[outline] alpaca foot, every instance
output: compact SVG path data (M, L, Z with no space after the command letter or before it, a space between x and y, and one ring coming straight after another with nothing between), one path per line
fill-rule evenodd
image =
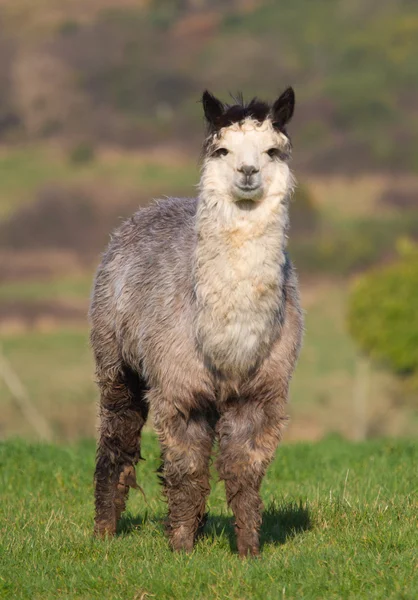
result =
M195 534L193 530L183 525L171 530L169 533L171 546L174 551L179 551L190 552L193 550L195 538Z
M120 518L125 509L129 490L130 487L140 489L136 481L135 470L132 465L125 465L120 473L117 483L111 483L108 492L110 496L110 500L106 499L106 509L99 504L99 506L95 521L94 533L97 538L113 537L116 533L117 525Z
M238 551L240 558L255 557L259 555L259 535L257 531L252 531L244 530L236 528L237 543Z
M103 539L110 538L114 537L116 533L116 525L114 522L104 521L106 520L95 521L94 532L94 536L99 539Z

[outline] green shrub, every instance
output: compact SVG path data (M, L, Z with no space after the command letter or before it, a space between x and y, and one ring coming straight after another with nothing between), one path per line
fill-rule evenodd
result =
M410 248L398 262L365 275L358 280L352 291L349 302L348 322L351 333L362 349L373 357L383 361L397 374L418 376L418 247Z

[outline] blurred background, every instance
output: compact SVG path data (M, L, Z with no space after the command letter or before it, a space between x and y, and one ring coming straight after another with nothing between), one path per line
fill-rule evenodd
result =
M410 436L418 434L418 111L418 3L414 0L331 0L279 2L253 0L0 0L0 438L16 435L66 441L95 435L96 393L86 314L93 272L113 228L138 207L164 195L194 195L203 130L200 94L205 87L227 101L229 92L273 100L289 84L296 89L297 109L289 130L294 144L293 168L300 184L291 206L290 250L300 277L306 320L305 344L292 386L291 422L285 438L314 440L334 432L354 440L377 436Z

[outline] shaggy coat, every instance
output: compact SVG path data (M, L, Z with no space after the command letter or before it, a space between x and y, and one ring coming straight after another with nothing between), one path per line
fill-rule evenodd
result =
M162 478L169 511L168 532L173 549L191 550L205 519L205 501L209 491L209 461L215 439L220 443L216 463L220 477L225 481L227 501L234 514L239 554L258 554L262 504L259 493L261 482L283 432L289 384L298 356L303 326L295 274L285 249L292 178L286 164L291 145L284 127L294 110L287 90L273 107L255 102L227 107L206 92L203 99L208 128L199 198L170 198L140 210L114 233L96 276L90 312L92 345L95 356L100 393L100 430L95 477L96 516L95 530L98 535L113 535L126 502L129 487L136 487L135 466L140 457L140 434L151 406L154 423L162 448ZM242 149L238 135L257 140L275 138L276 163L258 167L262 178L274 168L274 186L255 202L255 166L252 173L227 166L235 144ZM226 185L229 176L221 177L219 169L245 179L241 197L232 201ZM230 151L220 147L228 142Z

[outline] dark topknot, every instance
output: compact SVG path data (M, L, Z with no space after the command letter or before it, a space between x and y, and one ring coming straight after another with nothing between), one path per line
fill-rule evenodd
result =
M233 99L236 104L225 104L221 102L211 94L206 91L203 96L202 102L203 102L205 114L209 129L209 134L233 124L242 122L247 118L252 118L262 123L269 115L270 111L270 107L267 103L257 99L256 97L247 103L244 102L242 94L238 94Z
M233 124L242 122L247 118L251 118L261 123L269 116L270 108L267 103L257 99L255 96L249 103L244 103L242 96L241 96L236 99L240 101L233 105L226 105L224 114L218 119L217 128L227 127Z

